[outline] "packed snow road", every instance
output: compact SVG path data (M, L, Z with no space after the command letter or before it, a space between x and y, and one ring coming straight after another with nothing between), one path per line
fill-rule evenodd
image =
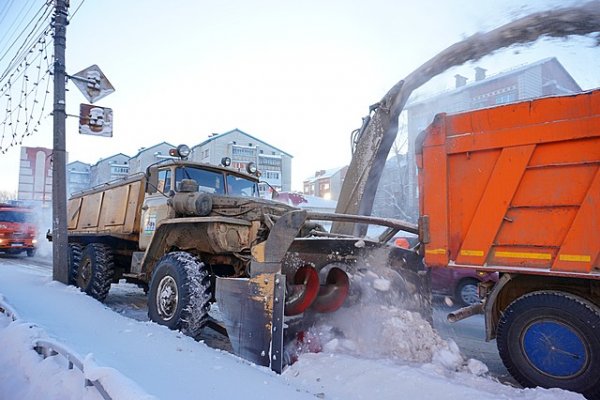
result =
M453 324L446 321L446 315L459 307L446 304L443 298L436 298L434 304L434 327L444 340L452 339L456 342L464 355L481 361L489 367L489 375L497 379L501 382L519 386L517 382L511 377L502 363L496 348L495 342L484 342L484 325L483 316L474 316L468 319ZM139 321L148 321L147 308L147 297L143 290L136 285L125 283L121 283L112 286L105 303L109 307L120 314ZM49 274L52 267L51 260L47 258L25 258L21 256L5 256L0 261ZM230 346L227 339L222 335L210 329L205 329L201 338L205 343L214 348L230 351Z
M121 284L113 286L106 306L70 287L51 281L51 268L47 263L14 258L0 258L0 294L18 313L21 319L13 322L0 314L0 398L16 398L97 399L98 395L73 384L77 371L62 369L52 357L42 361L30 345L35 337L48 337L64 344L85 359L91 367L84 377L101 380L106 390L115 399L157 398L161 399L234 398L256 399L287 398L364 399L395 399L399 397L419 399L583 399L579 395L555 389L518 389L501 384L486 374L486 368L481 362L464 357L453 342L441 339L426 322L402 310L374 305L353 309L348 308L334 314L329 322L316 328L313 334L321 340L321 353L305 353L280 376L263 367L257 367L237 357L147 321L143 291L130 285ZM342 330L343 336L333 334Z

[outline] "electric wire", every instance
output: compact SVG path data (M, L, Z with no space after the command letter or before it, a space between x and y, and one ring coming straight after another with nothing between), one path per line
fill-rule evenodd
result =
M37 41L37 39L30 39L37 34L39 35L40 30L44 30L46 29L41 29L40 24L49 19L50 15L51 17L52 8L47 5L45 9L40 17L36 21L34 26L29 33L25 38L13 58L9 63L5 71L0 78L0 81L6 77L7 73L15 63L15 60L19 59L25 53L23 52L29 51L29 46L31 46L31 43ZM18 41L14 41L6 51L0 57L0 62L9 54L11 49ZM29 27L33 21L33 19L28 23L27 27ZM38 13L40 12L36 13L36 17L40 14Z
M9 0L9 1L5 3L4 7L0 11L0 25L2 25L2 23L8 14L8 12L10 9L14 0Z
M7 37L9 42L10 41L15 32L19 29L20 24L26 19L34 4L34 0L28 0L21 9L18 14L13 20L12 23L0 40L1 45ZM23 11L24 11L29 3L29 7L26 13L22 16ZM18 35L17 37L14 42L18 41Z
M81 0L81 1L75 10L71 15L69 19L68 18L69 23L72 19L77 13L85 1L86 0Z

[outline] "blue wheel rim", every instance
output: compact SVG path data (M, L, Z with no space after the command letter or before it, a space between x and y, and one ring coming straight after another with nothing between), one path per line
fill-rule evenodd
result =
M522 348L529 362L540 372L558 379L571 378L581 373L586 367L589 359L587 346L581 335L571 326L556 320L541 320L532 323L526 328L522 337Z

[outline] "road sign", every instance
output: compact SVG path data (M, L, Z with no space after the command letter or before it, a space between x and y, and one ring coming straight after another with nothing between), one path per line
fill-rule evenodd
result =
M112 109L88 104L80 104L79 127L79 133L96 136L112 137L113 127L113 113Z
M97 65L93 65L70 77L89 102L92 103L110 94L116 90L114 88Z

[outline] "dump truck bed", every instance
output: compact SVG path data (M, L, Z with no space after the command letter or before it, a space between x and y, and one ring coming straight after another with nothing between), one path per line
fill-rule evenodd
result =
M73 196L68 202L67 211L69 235L78 234L107 234L137 241L140 227L140 213L139 209L142 205L144 197L145 177L141 174L109 184L105 184Z
M425 263L430 266L453 265L483 269L577 276L600 279L600 89L572 96L552 97L453 115L440 114L418 140L417 160L419 172L421 238L425 245Z

